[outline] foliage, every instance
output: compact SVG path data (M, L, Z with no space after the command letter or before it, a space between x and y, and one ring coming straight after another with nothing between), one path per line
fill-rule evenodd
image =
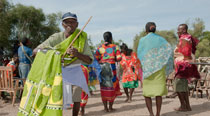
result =
M203 32L203 35L201 39L200 40L199 44L197 46L196 55L195 53L196 57L196 58L201 57L210 57L210 31L205 31L207 32Z
M10 38L17 38L14 36L17 36L19 40L20 39L24 37L26 37L30 38L31 42L33 43L32 48L34 48L39 44L46 39L52 34L59 31L58 24L57 20L59 20L59 16L56 16L58 15L54 13L54 14L45 15L42 10L43 9L37 9L32 6L26 6L19 4L17 4L11 11L11 17L13 24L12 22L13 28L12 26L13 33L14 35Z
M59 25L61 17L61 13L44 14L42 10L43 9L38 9L32 6L26 6L21 4L13 5L6 0L1 0L0 3L0 46L6 48L5 50L4 48L6 54L10 54L11 55L14 48L13 46L17 43L17 41L24 37L28 37L31 41L33 43L30 47L34 48L49 37L51 35L56 32L60 32Z
M0 3L0 46L2 47L8 45L9 40L8 39L11 33L10 29L11 27L11 23L9 19L10 19L9 16L9 12L8 14L9 9L13 6L6 0L1 0Z

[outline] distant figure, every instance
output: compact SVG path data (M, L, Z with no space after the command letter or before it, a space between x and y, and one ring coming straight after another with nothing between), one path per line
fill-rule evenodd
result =
M18 75L18 69L17 71L18 67L18 57L16 53L15 56L14 54L10 62L5 66L10 67L11 67L13 71L13 77L17 77Z
M121 60L121 56L118 45L112 44L112 33L110 32L105 32L103 36L104 38L105 43L100 46L97 48L95 56L101 66L101 71L100 75L101 79L100 83L101 95L104 106L104 110L105 112L109 112L114 111L113 106L114 101L117 96L122 95L122 94L120 91L119 81L117 77L116 76L116 67L115 63L120 61ZM109 103L109 108L108 105L108 101Z
M156 34L155 35L156 27L156 26L154 22L148 22L145 27L147 35L140 39L138 47L137 53L142 65L143 73L143 95L145 98L146 105L149 111L150 115L150 116L154 116L154 114L152 108L152 101L151 97L155 97L156 101L156 105L157 109L156 116L160 116L160 112L162 103L162 96L167 94L166 81L166 74L169 74L173 69L173 62L172 49L169 43L162 37Z
M134 51L133 53L131 49L128 49L127 45L123 43L120 47L121 48L122 60L120 62L121 66L123 70L122 80L122 84L126 95L127 96L127 100L126 98L125 102L131 102L132 100L132 96L135 88L137 88L139 84L138 85L138 80L140 80L141 72L140 73L140 68L141 66L140 61L137 57L136 53ZM128 89L130 89L130 94L128 93Z
M195 61L195 57L196 45L198 44L198 40L194 38L189 34L187 33L188 27L186 24L180 24L178 27L179 42L174 52L175 59L174 64L175 62L175 74L174 89L177 94L180 101L181 106L177 108L174 109L177 111L190 111L192 110L190 106L188 88L188 81L189 83L192 77L199 79L200 77L199 73L197 69L197 66L193 64L190 64L190 63Z
M30 70L32 62L32 51L33 53L32 49L28 47L31 43L29 39L27 38L22 38L20 41L20 47L18 49L19 65L19 74L20 78L24 78L26 79Z

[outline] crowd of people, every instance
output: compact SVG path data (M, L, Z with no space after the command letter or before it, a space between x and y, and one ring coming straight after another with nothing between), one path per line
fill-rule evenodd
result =
M132 96L136 88L141 84L146 106L151 116L155 116L152 109L152 97L155 97L157 110L156 116L160 116L162 101L162 96L167 95L166 78L174 69L176 73L175 75L174 92L178 95L180 102L180 107L174 109L177 111L191 111L191 109L188 94L188 83L190 83L192 78L200 78L198 71L196 66L190 63L195 61L194 56L198 42L198 40L194 38L187 32L188 28L186 24L182 24L178 26L179 41L175 50L173 50L170 44L166 40L166 39L155 33L156 31L156 24L153 22L148 22L145 27L147 35L141 38L138 45L137 54L124 43L119 46L113 44L113 40L112 33L108 31L103 34L104 42L92 53L87 41L87 35L84 31L80 32L78 28L78 22L76 14L69 12L62 15L62 25L65 30L64 32L55 33L33 50L27 46L31 44L29 38L22 38L19 45L18 54L14 55L12 60L3 65L11 67L17 72L15 76L19 75L20 78L27 78L25 85L24 94L22 97L19 109L18 116L29 115L54 115L58 116L62 115L63 104L62 79L62 68L77 64L80 64L91 95L93 95L96 88L95 86L99 81L101 97L105 112L112 112L116 110L113 107L116 97L122 95L120 87L120 81L122 82L122 86L126 95L125 102L132 102ZM75 116L85 114L85 107L88 101L89 95L80 86L72 85L72 115ZM122 73L121 75L117 74L117 69L121 69ZM80 33L76 41L71 43L76 36ZM116 76L121 76L121 79ZM69 47L70 42L72 46ZM71 77L72 73L68 75ZM31 68L32 63L33 63L33 67Z

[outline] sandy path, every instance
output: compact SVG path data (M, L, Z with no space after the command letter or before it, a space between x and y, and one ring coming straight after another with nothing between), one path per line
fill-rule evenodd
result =
M93 94L95 95L90 97L86 109L86 116L148 116L149 114L147 110L142 92L140 88L137 88L133 96L133 101L130 103L126 103L124 102L125 98L126 98L124 93L122 96L116 98L115 102L114 107L116 111L111 113L107 113L103 112L103 105L101 101L99 88L97 85L97 91ZM163 97L163 103L161 113L162 116L210 116L210 101L208 101L204 94L204 98L200 98L196 100L196 98L190 98L191 105L192 109L192 111L188 112L177 112L173 110L174 107L178 107L179 106L179 102L177 97L174 99L170 99ZM17 115L19 102L17 99L15 106L16 107L12 107L11 103L5 103L4 104L2 100L0 100L0 116L15 116ZM71 110L66 110L63 112L64 116L71 116ZM154 98L153 100L153 109L155 113L156 111Z

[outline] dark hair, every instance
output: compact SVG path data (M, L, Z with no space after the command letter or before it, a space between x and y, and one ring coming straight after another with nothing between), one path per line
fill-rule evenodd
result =
M104 40L106 42L109 44L112 42L112 33L108 31L103 34Z
M124 43L122 43L122 45L120 47L121 51L122 49L127 51L128 50L128 46Z
M188 25L186 24L181 24L178 26L184 26L185 29L188 30Z
M128 49L127 52L127 56L130 56L133 51L132 49Z
M20 41L25 47L27 43L28 43L29 39L25 37L21 39Z
M153 34L156 30L156 24L153 22L148 22L145 27L147 33L148 32L153 32Z
M18 57L18 54L14 54L13 57L13 58Z

